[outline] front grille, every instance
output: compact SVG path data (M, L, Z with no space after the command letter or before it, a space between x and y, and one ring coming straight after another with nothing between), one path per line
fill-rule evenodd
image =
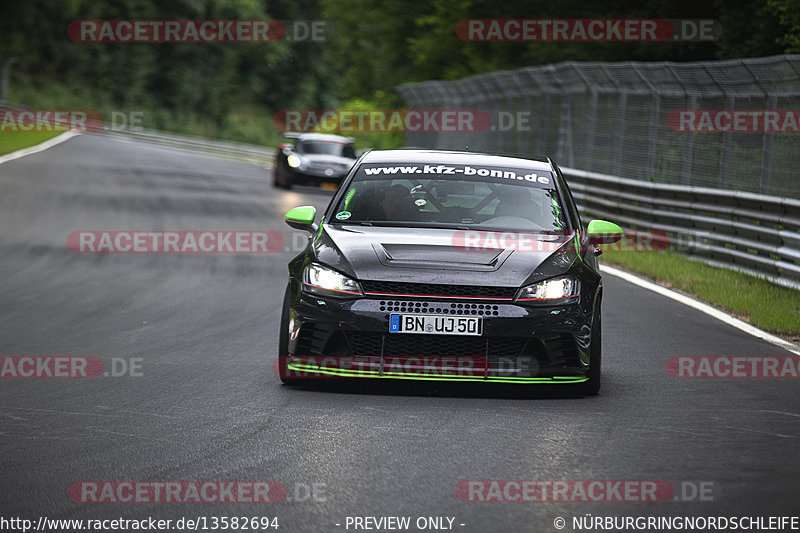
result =
M347 337L354 356L381 356L381 338L385 337L383 348L383 357L482 357L486 355L486 337L474 337L439 335L386 334L366 332L348 332ZM521 337L488 337L488 352L491 359L497 357L516 357L520 355L528 339Z
M428 313L462 315L499 316L498 306L490 304L461 303L445 302L427 302L400 300L381 300L379 310L382 311L423 314Z
M512 300L518 288L512 287L501 287L458 285L413 283L381 281L361 281L362 287L365 293L372 294L383 294L399 296L433 296L459 298L491 299L495 298L508 300Z

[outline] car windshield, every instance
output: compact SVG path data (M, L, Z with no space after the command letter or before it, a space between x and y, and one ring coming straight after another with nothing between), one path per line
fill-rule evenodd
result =
M482 168L459 165L448 166L438 165L397 166L367 164L361 166L334 209L332 223L392 226L483 229L487 230L506 229L521 231L555 231L566 228L551 172L501 168Z
M330 155L355 159L355 152L352 145L340 142L326 141L305 141L297 144L295 151L299 154L320 155Z

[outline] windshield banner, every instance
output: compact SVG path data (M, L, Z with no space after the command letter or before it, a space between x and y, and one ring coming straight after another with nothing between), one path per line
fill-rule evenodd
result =
M547 188L551 188L552 177L548 171L533 171L529 169L499 168L488 168L479 166L461 165L437 165L423 164L407 166L383 165L372 164L360 166L358 177L372 179L395 179L399 177L409 177L414 176L423 177L453 176L453 179L486 182L494 180L508 183L513 182Z

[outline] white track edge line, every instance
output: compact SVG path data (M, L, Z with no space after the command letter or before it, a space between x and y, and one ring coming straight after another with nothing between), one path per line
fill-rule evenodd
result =
M79 134L77 131L67 131L53 138L36 145L18 150L2 156L0 156L0 164L43 151L51 147L61 143Z
M605 265L600 265L601 272L609 274L688 306L740 330L750 335L780 347L800 357L800 347L788 341L764 331L712 306L627 272Z

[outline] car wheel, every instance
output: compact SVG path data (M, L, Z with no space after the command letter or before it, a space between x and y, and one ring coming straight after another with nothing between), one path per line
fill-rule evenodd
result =
M285 188L283 184L282 183L283 179L281 176L279 171L277 169L277 165L273 170L273 186L280 189Z
M600 389L601 381L602 344L601 331L601 317L599 303L593 321L590 351L590 365L588 375L589 379L580 385L580 390L583 395L597 395Z
M291 284L288 283L283 301L280 323L278 354L278 374L280 379L284 384L291 385L301 383L303 380L296 378L290 377L291 372L288 368L289 358L288 353L289 335L288 331L289 325L290 311L289 307L291 294Z
M287 171L283 172L278 172L276 168L275 175L275 187L284 189L288 190L292 188L291 174Z

